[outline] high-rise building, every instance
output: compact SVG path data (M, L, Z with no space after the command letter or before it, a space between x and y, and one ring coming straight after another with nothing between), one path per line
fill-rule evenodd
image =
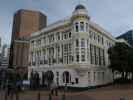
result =
M28 41L30 34L31 36L31 33L35 32L45 27L46 27L47 21L47 17L43 14L40 12L37 11L23 10L24 9L17 11L14 15L13 25L12 32L11 44L10 51L10 56L9 67L17 68L18 69L27 70L28 62L29 43L29 39Z
M2 41L0 36L0 52L1 54L1 50L2 42L1 44Z
M0 38L0 48L1 46L1 36Z
M1 64L2 68L7 68L9 63L9 56L10 52L9 54L10 50L10 46L6 44L5 43L2 47L1 60Z
M1 43L2 45L1 40L1 36L0 38L0 67L1 65L2 60L1 51L2 53L1 48L2 50Z
M133 30L130 30L121 35L116 38L118 39L125 39L132 47L133 45Z
M20 10L16 12L14 16L13 26L12 31L12 40L21 38L25 38L29 37L30 34L39 30L46 26L47 22L47 19L45 15L37 11L24 10Z

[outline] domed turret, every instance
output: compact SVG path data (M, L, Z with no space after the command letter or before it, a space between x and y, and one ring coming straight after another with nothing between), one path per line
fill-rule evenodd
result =
M87 9L84 7L86 6L84 6L80 4L76 6L72 15L73 17L80 16L85 16L89 18Z
M87 9L82 5L80 4L76 6L75 9L75 10L82 9Z
M89 24L90 16L89 18L88 13L87 9L82 5L80 4L76 6L72 14L71 20L73 25L73 30L76 32L88 32L89 28Z

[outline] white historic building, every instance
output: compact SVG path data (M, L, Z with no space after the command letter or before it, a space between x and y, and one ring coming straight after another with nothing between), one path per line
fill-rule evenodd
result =
M39 73L39 76L41 80L40 83L43 79L43 76L45 72L49 71L53 71L54 77L53 81L57 83L60 86L64 86L67 82L67 86L78 87L87 87L92 86L103 85L112 82L112 74L108 67L109 64L108 53L107 51L110 46L114 45L116 41L114 37L112 37L110 33L107 32L102 28L98 25L91 21L91 19L86 8L82 5L78 5L75 9L70 17L56 22L50 25L39 31L32 34L30 40L30 46L29 57L30 65L28 71L28 76L30 79L31 72L35 72Z

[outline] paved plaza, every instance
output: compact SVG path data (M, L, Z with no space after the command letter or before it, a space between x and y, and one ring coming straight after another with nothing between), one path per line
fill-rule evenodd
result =
M131 85L124 85L120 86L116 85L118 86L111 86L103 87L95 89L90 89L86 91L77 92L73 92L67 91L69 92L65 93L66 97L66 100L120 100L120 98L125 98L125 100L133 100L133 86ZM49 95L49 91L43 91L45 90L41 91L43 90L39 91L29 91L21 92L19 95L19 100L38 100L38 95L36 94L40 93L41 97L40 96L40 100L50 100L48 99ZM62 96L64 93L63 91L59 91L59 95L57 96L52 96L52 100L62 100ZM4 100L4 92L1 92L0 96L0 100ZM15 100L15 95L14 98L13 100ZM11 100L9 97L8 100Z

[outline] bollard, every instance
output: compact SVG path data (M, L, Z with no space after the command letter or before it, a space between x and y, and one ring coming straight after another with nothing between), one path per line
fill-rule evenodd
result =
M40 91L37 96L37 100L40 100Z
M63 94L61 100L66 100L66 98L65 94Z
M11 94L8 96L10 96L10 100L13 100L13 96L14 96L13 92L11 90Z
M47 100L52 100L52 97L50 93L49 95L49 99Z
M19 100L19 93L16 93L16 100Z
M58 96L58 91L59 90L55 89L55 95Z
M7 92L5 92L5 95L4 100L7 100L8 96Z
M52 88L51 90L51 94L53 95L54 94L54 90Z

